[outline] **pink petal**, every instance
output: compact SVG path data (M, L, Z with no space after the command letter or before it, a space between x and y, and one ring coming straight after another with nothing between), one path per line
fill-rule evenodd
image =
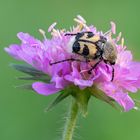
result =
M125 111L127 111L131 110L134 106L135 104L133 100L129 97L127 93L119 92L114 93L109 95L111 97L123 107Z
M60 91L62 89L55 88L55 84L54 83L50 84L46 84L42 82L36 82L32 84L32 88L37 92L40 94L48 96L46 95L48 95L56 93Z
M51 82L55 82L55 87L58 88L65 88L66 86L66 84L67 86L69 82L68 82L62 77L57 76L53 76L51 80Z
M128 96L128 94L119 89L118 88L117 86L110 82L111 83L102 84L99 88L108 96L114 99L117 103L123 107L125 111L128 111L133 108L135 104L133 100Z
M74 82L75 85L83 86L87 87L91 87L93 85L93 81L89 80L75 79Z
M10 44L9 48L5 48L5 51L10 54L10 55L16 59L20 60L21 59L18 53L21 49L22 48L18 45L15 44L11 45Z
M27 33L19 32L17 35L17 36L22 42L22 43L26 44L30 44L31 45L36 44L37 40L35 38L31 36Z

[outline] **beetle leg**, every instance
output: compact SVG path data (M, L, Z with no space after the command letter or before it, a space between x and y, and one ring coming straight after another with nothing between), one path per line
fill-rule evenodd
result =
M114 73L115 71L113 65L112 68L112 74L111 83L114 79Z
M91 71L96 68L96 66L103 60L101 59L93 66L92 67L92 68L88 70L88 74L91 74Z

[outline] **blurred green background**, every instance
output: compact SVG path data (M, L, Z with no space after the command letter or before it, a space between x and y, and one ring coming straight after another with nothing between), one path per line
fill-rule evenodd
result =
M140 1L138 0L129 1L125 0L104 0L52 0L0 0L0 140L56 140L60 139L61 133L63 130L64 117L67 111L68 106L67 104L68 100L66 100L49 113L45 113L44 110L47 105L57 95L52 95L47 97L28 91L15 88L15 86L25 82L16 80L17 75L18 77L22 73L17 72L8 66L10 62L18 62L9 56L2 49L12 43L20 43L16 37L16 34L21 31L28 32L38 38L42 38L38 31L39 27L47 31L49 25L55 21L59 22L58 23L57 27L63 27L68 29L74 23L73 18L78 14L82 15L86 19L89 24L93 24L100 30L107 31L110 26L110 21L116 22L117 26L117 32L122 31L123 35L125 39L125 43L134 55L134 59L140 61L140 51L139 47L140 41ZM136 140L140 139L140 112L132 110L132 111L125 113L121 113L115 110L105 103L102 102L95 99L91 99L89 107L89 113L87 118L80 117L75 135L75 140ZM140 99L140 91L136 98Z

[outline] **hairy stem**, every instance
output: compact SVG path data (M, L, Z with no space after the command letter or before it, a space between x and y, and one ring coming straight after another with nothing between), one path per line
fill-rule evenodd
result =
M78 105L76 101L73 101L72 103L69 111L68 114L66 121L66 122L63 134L63 139L61 140L72 140L74 131L76 124L76 122L78 114Z

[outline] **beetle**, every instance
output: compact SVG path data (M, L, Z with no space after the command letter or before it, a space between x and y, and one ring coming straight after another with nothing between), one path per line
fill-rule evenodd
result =
M91 74L91 71L102 61L103 61L107 64L112 65L110 66L115 65L117 57L117 54L116 47L111 38L107 37L107 34L108 36L110 32L103 35L95 34L93 32L89 31L84 31L86 32L79 32L75 34L68 33L64 35L67 36L72 36L70 39L69 43L68 41L67 51L70 53L74 53L83 56L86 60L86 62L90 62L90 60L96 60L96 62L88 71L89 74ZM71 59L67 59L55 62L49 64L51 65L67 61L82 61L79 59L69 58ZM112 76L111 81L113 81L114 77L114 67L112 67Z

